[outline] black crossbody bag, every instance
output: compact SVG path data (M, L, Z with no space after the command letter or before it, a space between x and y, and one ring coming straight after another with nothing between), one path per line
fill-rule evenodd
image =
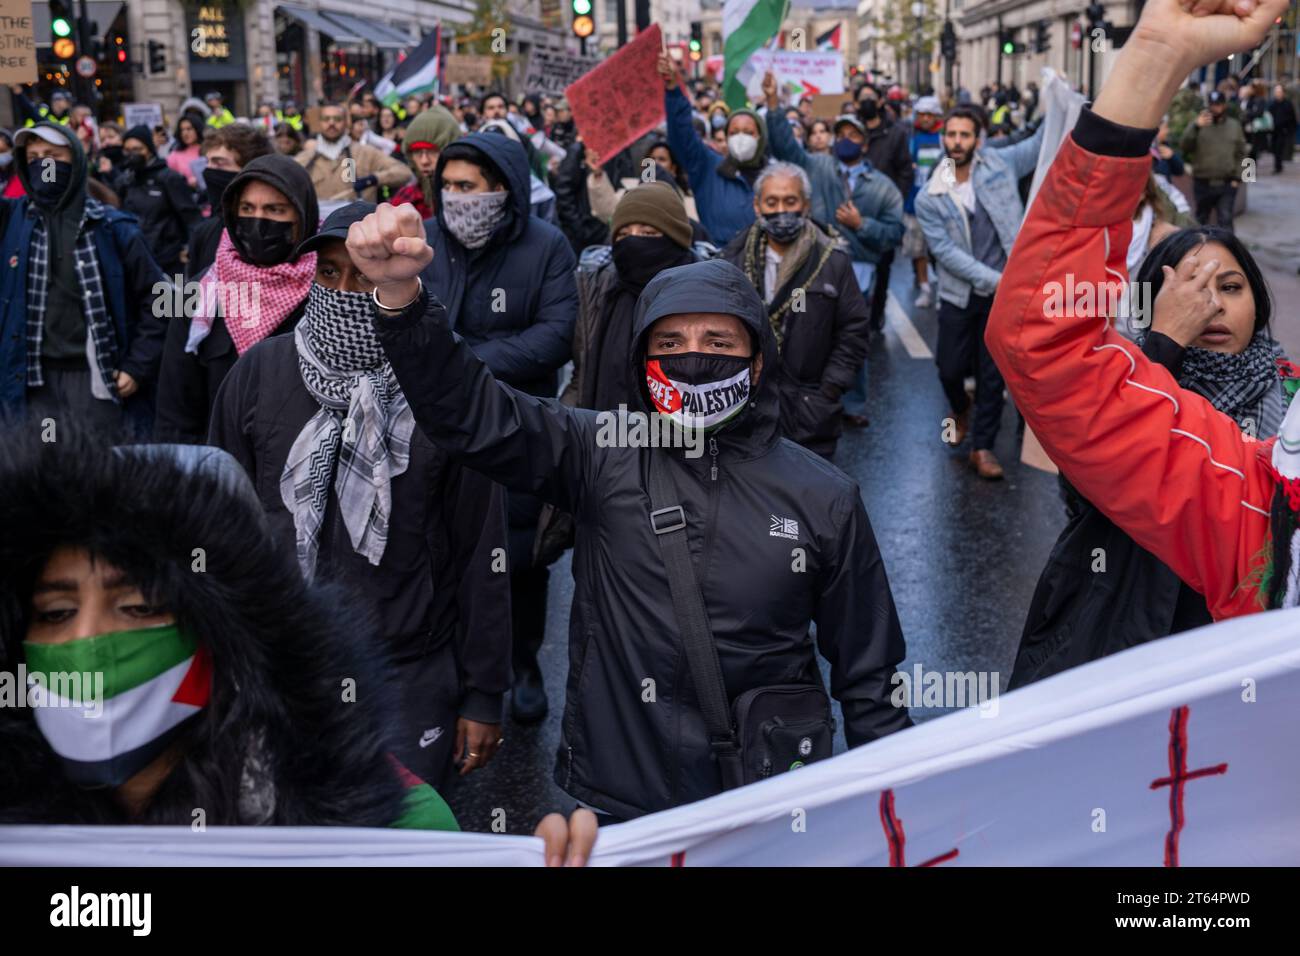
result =
M774 685L747 690L729 704L711 629L687 544L685 514L664 454L651 448L649 469L650 523L660 545L682 642L714 755L720 769L724 789L733 789L832 755L835 726L828 695L820 683Z

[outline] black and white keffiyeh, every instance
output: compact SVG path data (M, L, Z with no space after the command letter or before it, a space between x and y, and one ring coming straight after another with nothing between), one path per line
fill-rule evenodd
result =
M308 581L315 575L320 532L332 486L354 549L374 566L380 563L386 546L391 505L391 480L405 472L409 464L414 418L371 325L370 295L363 293L336 291L313 282L295 338L302 381L322 407L306 424L291 448L280 482L281 497L294 518L298 561Z
M1179 376L1180 384L1204 396L1219 410L1230 416L1243 428L1249 428L1256 437L1263 438L1276 434L1287 410L1288 397L1282 385L1277 362L1284 354L1280 345L1265 332L1261 331L1255 334L1247 348L1238 354L1224 353L1196 348L1187 348Z

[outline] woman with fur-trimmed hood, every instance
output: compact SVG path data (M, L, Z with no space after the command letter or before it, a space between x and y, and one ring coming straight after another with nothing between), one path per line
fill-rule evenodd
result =
M305 584L293 554L270 536L254 489L240 467L225 451L203 446L154 445L113 448L62 425L56 442L43 442L40 429L13 426L0 434L0 517L8 532L0 542L0 693L22 693L24 707L0 698L0 824L193 824L200 809L204 825L365 826L457 830L457 822L441 796L391 757L386 670L369 621L335 589ZM597 837L595 815L580 809L568 820L551 813L537 825L548 866L584 865ZM49 675L96 674L68 698L69 684Z

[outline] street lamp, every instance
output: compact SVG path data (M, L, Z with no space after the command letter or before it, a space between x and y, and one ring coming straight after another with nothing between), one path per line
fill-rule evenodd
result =
M925 4L919 0L915 0L911 6L911 12L916 21L915 27L916 31L916 56L914 93L919 96L921 91L922 81L921 77L923 49L922 45L923 25L923 20L925 12Z

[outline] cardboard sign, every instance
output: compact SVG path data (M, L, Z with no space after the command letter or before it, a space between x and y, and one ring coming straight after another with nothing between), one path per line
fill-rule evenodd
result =
M444 78L447 83L486 85L492 82L492 69L494 58L488 55L460 54L452 53L445 56Z
M852 112L852 95L845 93L839 94L826 94L814 95L812 99L812 116L817 119L833 120L844 112ZM851 107L846 111L844 107L847 102Z
M576 125L586 146L604 159L610 158L664 120L664 87L657 70L657 60L662 48L660 27L654 25L637 35L635 39L567 88L565 95L571 107Z
M128 129L138 125L145 125L151 130L156 126L163 124L163 111L161 105L156 103L122 103L124 126Z
M37 68L31 0L0 0L0 83L6 84L35 83L37 79Z
M525 92L534 92L559 97L568 86L596 67L600 61L594 57L585 57L565 52L534 48L530 53L524 84Z

